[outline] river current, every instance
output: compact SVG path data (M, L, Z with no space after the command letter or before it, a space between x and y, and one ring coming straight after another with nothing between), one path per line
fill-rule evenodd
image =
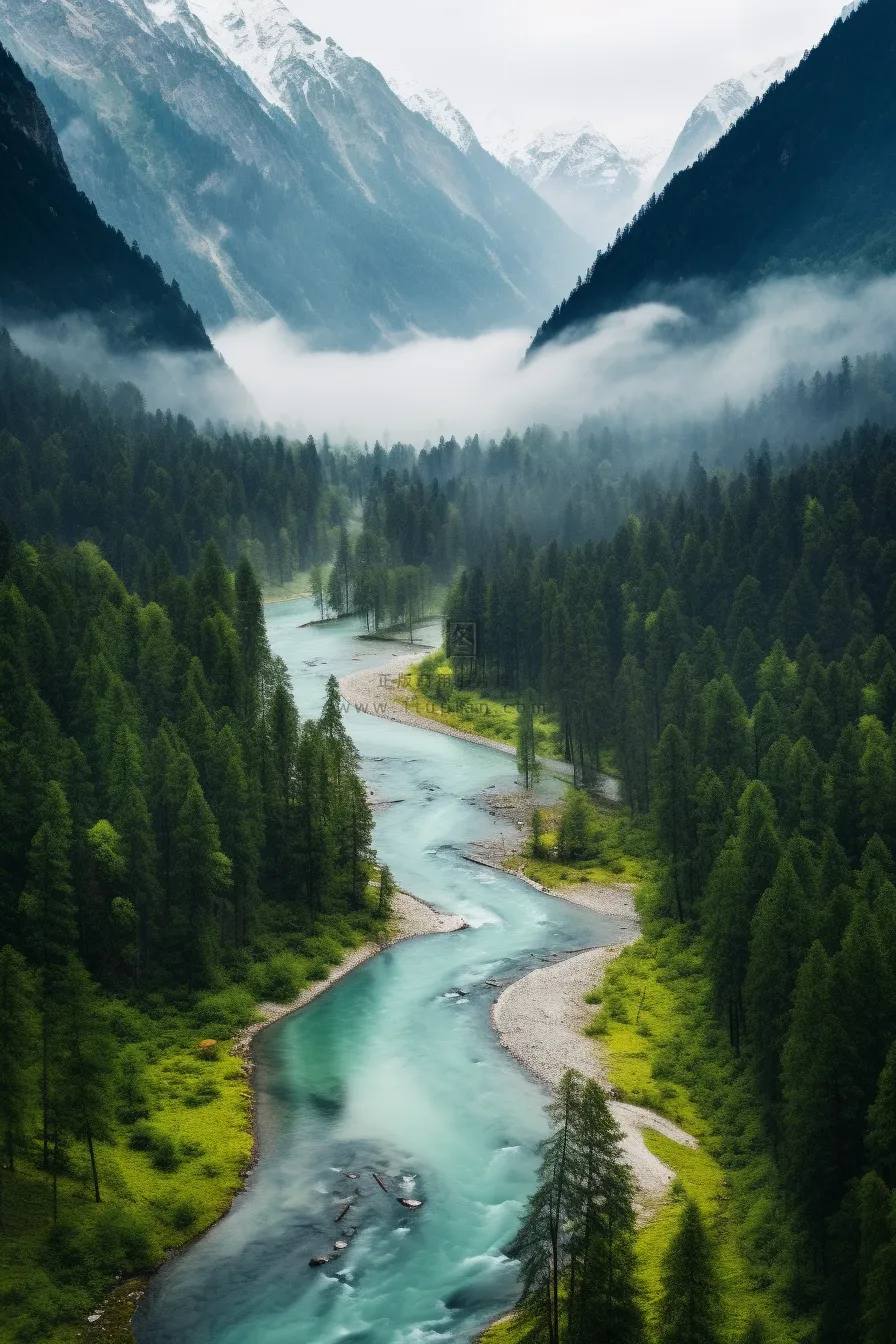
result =
M462 857L471 842L492 836L500 826L477 800L490 792L508 792L516 783L514 758L462 741L349 710L347 725L361 755L363 775L384 805L376 810L375 846L401 886L467 921L469 929L400 943L360 967L303 1010L260 1033L254 1048L260 1140L258 1162L231 1212L157 1276L134 1321L138 1344L466 1344L483 1325L513 1304L518 1292L516 1266L504 1255L534 1184L538 1144L546 1132L546 1092L502 1050L490 1025L489 1008L499 992L485 981L508 981L540 965L553 953L611 943L621 931L615 922L542 894L512 877L472 864ZM318 714L327 677L389 662L390 646L358 639L356 626L347 622L299 628L313 616L310 602L298 601L267 608L270 645L289 667L301 715ZM330 1255L337 1240L349 1247L324 1267L310 1268L310 1258ZM400 1197L423 1201L421 1209L407 1210ZM354 1204L341 1222L333 1221L351 1199Z

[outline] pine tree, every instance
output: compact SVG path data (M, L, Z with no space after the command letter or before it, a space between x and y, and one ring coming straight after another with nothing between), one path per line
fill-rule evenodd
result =
M880 1076L875 1100L869 1110L866 1146L868 1158L873 1167L892 1189L896 1189L896 1041L890 1047L885 1064Z
M396 888L393 876L388 866L384 864L380 869L379 891L377 913L379 917L385 919L390 917Z
M32 1071L33 1051L37 1035L33 984L24 958L9 945L0 949L0 1141L2 1148L0 1159L0 1230L3 1222L3 1168L14 1169L16 1153L24 1138L34 1096Z
M190 786L179 813L173 837L173 872L177 916L170 931L172 950L182 965L185 983L190 990L206 983L217 962L220 923L219 896L231 885L231 862L221 850L218 826L197 781Z
M782 1056L784 1174L788 1185L818 1244L823 1244L825 1221L837 1207L843 1188L842 1127L839 1118L843 1104L838 1080L843 1045L832 999L833 966L818 941L811 948L797 978L791 1021Z
M695 879L692 862L696 843L695 790L694 773L685 737L677 725L671 724L663 731L655 756L653 772L653 809L659 843L668 854L679 922L690 916L695 896Z
M77 944L76 908L71 883L71 819L64 791L58 782L50 781L44 793L41 823L33 839L29 854L29 879L21 900L21 910L30 932L35 961L39 971L39 1003L41 1046L41 1096L43 1119L43 1160L46 1168L49 1157L49 1063L59 1027L59 996L63 971Z
M526 789L530 789L538 779L538 764L536 755L534 717L535 712L534 701L534 693L528 688L522 695L518 708L517 731L517 769Z
M697 1205L689 1200L684 1206L678 1227L665 1256L662 1272L662 1295L658 1312L658 1344L721 1344L721 1292L714 1249Z
M810 906L789 856L785 853L778 866L771 888L761 897L752 921L750 955L745 984L746 1013L758 1081L770 1118L774 1118L780 1097L780 1061L789 1023L791 999L797 975L807 952L810 939Z

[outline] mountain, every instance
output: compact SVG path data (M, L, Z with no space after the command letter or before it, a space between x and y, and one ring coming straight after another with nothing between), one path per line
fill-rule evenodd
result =
M686 303L696 281L707 280L730 292L770 276L812 273L841 274L856 278L896 270L896 80L896 9L890 0L867 0L848 19L841 19L784 82L774 85L703 158L673 179L656 201L646 207L607 253L599 254L586 278L538 330L533 349L613 310L647 299L672 297Z
M766 65L756 67L738 77L726 80L716 85L694 109L677 139L654 184L654 191L659 192L675 174L689 167L703 153L710 149L773 84L783 79L800 61L800 56L783 56Z
M0 237L0 315L4 322L54 318L75 313L92 318L115 348L132 350L156 345L178 350L211 351L211 346L198 314L187 306L177 287L166 283L157 264L132 247L100 218L93 204L75 187L49 117L35 90L11 55L0 45Z
M390 80L390 86L408 109L420 115L464 153L468 152L474 143L480 143L471 124L463 114L450 100L443 90L436 88L429 88L414 82L399 82Z
M642 172L641 165L588 123L548 128L533 137L522 137L512 132L494 145L494 153L519 177L535 189L571 227L595 245L605 244L621 225L628 221L640 203Z
M73 175L107 218L128 236L151 241L154 253L212 324L278 315L315 345L367 349L409 329L456 336L526 320L582 268L582 245L540 198L475 144L466 154L401 101L374 67L312 33L278 0L0 0L0 33L30 70L52 116Z

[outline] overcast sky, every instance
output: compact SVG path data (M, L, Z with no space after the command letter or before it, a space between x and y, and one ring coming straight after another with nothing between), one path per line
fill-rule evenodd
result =
M514 128L533 130L556 122L589 121L618 142L645 135L673 140L691 109L716 82L779 56L813 46L842 10L845 0L286 0L297 15L320 35L331 36L351 54L369 59L387 75L442 87L483 135Z

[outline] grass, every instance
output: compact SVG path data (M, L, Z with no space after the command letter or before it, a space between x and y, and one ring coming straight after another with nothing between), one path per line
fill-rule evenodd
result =
M466 732L470 732L515 747L517 739L518 708L515 703L472 690L458 689L453 685L453 672L441 650L410 669L403 684L410 693L406 701L408 708L421 715ZM536 751L539 756L558 760L564 758L555 714L538 713L535 718Z
M589 882L601 885L629 884L637 886L653 878L656 866L652 857L652 841L643 824L631 819L619 809L597 806L592 806L591 855L580 860L562 860L556 857L557 832L561 806L541 807L544 828L541 840L541 854L535 855L530 851L522 856L512 856L505 861L505 866L514 871L521 867L527 877L545 886L559 888Z
M14 1173L3 1172L3 1216L0 1225L0 1344L73 1344L103 1339L107 1344L133 1344L130 1321L139 1292L167 1252L200 1234L228 1210L252 1156L251 1094L243 1063L231 1053L232 1035L255 1018L257 1000L288 1001L342 960L347 949L383 935L386 927L374 914L379 882L374 878L368 890L366 911L331 915L314 929L290 930L285 918L280 928L259 931L253 948L234 969L233 981L175 1007L156 999L140 1005L108 1000L109 1025L120 1049L120 1068L106 1132L96 1148L102 1203L95 1204L86 1146L73 1142L65 1152L58 1184L58 1223L53 1227L51 1181L40 1165L40 1136L35 1124L27 1154ZM90 1324L87 1318L100 1310L100 1319Z

